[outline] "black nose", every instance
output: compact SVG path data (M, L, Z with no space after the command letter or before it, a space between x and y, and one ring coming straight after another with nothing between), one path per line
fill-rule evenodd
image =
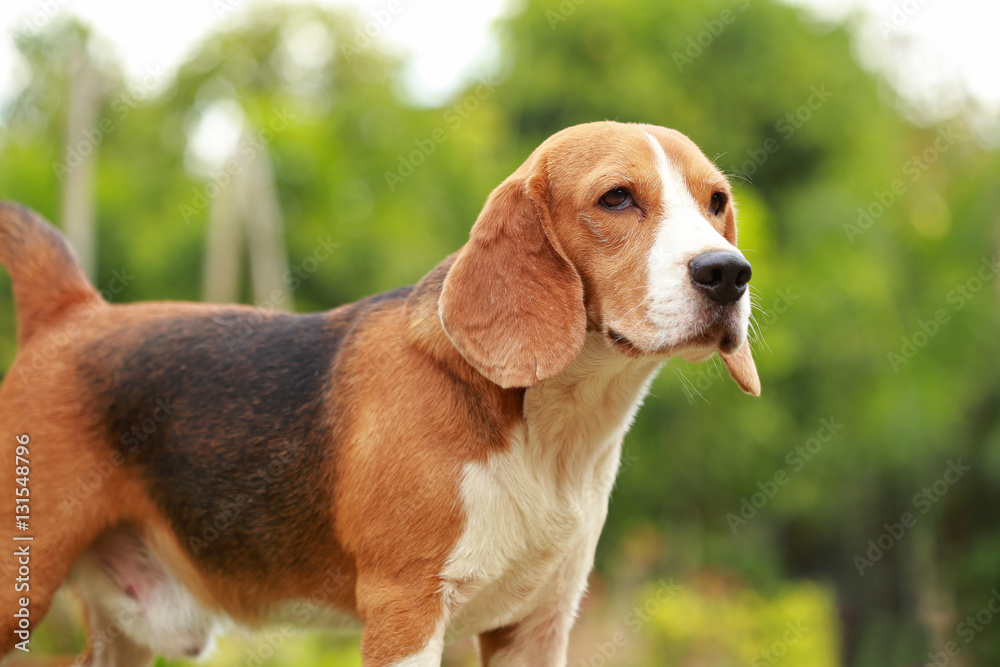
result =
M752 273L751 265L739 253L728 251L710 251L696 256L689 263L689 272L695 286L716 302L723 304L728 304L738 300L745 292Z

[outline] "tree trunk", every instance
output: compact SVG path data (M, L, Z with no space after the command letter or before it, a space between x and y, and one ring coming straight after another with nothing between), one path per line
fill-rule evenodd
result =
M87 275L93 280L96 272L96 252L94 216L94 171L100 138L94 131L98 123L98 113L102 89L100 73L91 65L85 42L77 48L70 65L67 125L63 158L67 169L62 180L61 220L67 237L74 248Z

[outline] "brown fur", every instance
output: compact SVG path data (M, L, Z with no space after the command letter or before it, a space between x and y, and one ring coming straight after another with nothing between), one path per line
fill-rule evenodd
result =
M585 332L582 282L560 245L549 214L548 188L540 156L530 160L492 193L467 242L445 279L440 302L441 322L455 346L481 373L503 387L527 387L560 373L581 350Z
M479 635L479 653L482 664L488 666L493 658L501 651L511 645L517 630L517 626L506 626Z

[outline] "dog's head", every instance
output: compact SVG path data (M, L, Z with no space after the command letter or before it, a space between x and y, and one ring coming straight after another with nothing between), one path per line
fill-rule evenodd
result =
M558 374L580 353L588 329L602 333L608 346L629 357L665 357L675 355L697 362L718 351L738 384L747 392L759 395L759 381L746 338L750 307L748 289L751 267L736 247L735 209L727 179L688 138L676 131L654 126L601 122L571 127L547 139L516 172L493 191L446 278L440 301L440 317L447 335L467 360L484 375L504 387L527 387Z

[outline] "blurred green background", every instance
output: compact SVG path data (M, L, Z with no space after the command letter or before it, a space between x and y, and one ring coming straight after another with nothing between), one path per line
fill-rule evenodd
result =
M1000 665L1000 628L988 603L1000 597L1000 307L997 284L1000 163L997 153L981 146L960 114L938 126L917 127L900 118L894 90L856 62L848 29L809 20L799 10L768 1L667 3L656 0L527 2L499 25L501 52L493 68L440 106L417 105L400 87L401 60L374 40L358 48L358 16L305 6L256 9L212 34L177 72L161 73L151 92L126 88L119 63L78 23L59 19L16 44L30 67L30 83L3 111L0 140L0 197L24 202L60 224L66 166L67 96L75 56L84 48L103 82L91 141L96 244L94 282L116 301L202 298L210 220L231 197L223 166L200 159L191 139L220 118L238 120L271 162L287 268L300 271L289 296L299 312L327 309L371 293L414 282L463 242L487 194L546 136L571 124L603 119L661 124L687 133L732 178L740 211L740 244L753 264L757 330L754 347L765 393L759 400L743 396L715 363L666 365L630 434L587 602L573 636L570 667L782 665ZM211 665L360 665L355 639L279 634L226 638ZM37 635L36 647L71 653L84 642L72 598L66 595ZM0 370L15 356L15 326L8 277L0 274ZM244 257L235 297L259 303ZM447 665L476 664L469 641L450 647ZM317 37L330 46L319 57L297 58L296 45Z

